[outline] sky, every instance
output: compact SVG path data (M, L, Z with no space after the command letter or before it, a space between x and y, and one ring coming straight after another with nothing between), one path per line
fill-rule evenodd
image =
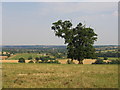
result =
M120 0L0 0L3 2L118 2Z
M88 27L90 27L94 29L95 33L99 34L98 35L98 39L96 43L95 41L95 45L107 45L111 44L113 45L118 44L118 3L116 2L79 2L75 1L77 2L4 2L2 4L2 44L5 45L64 45L64 39L59 38L54 35L54 33L51 29L52 23L61 19L62 20L71 20L74 26L75 26L80 22L84 24Z

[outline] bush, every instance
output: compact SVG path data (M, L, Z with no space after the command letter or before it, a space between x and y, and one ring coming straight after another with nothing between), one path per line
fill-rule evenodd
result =
M38 61L40 59L37 57L34 59Z
M73 61L69 60L67 60L67 64L75 64Z
M39 58L38 57L35 58L36 62L37 64L39 60Z
M34 63L32 60L27 63Z
M54 63L54 61L52 60L50 60L50 63Z
M117 60L110 60L112 61L107 63L109 64L120 64L120 59L115 59Z
M93 63L91 64L105 64L107 63L102 60L102 59L98 59Z
M46 56L44 57L40 57L40 60L42 60L38 63L55 63L59 64L61 63L57 60L54 59L56 58L51 58L50 56ZM49 60L51 61L48 61Z
M19 58L18 62L21 63L25 63L25 59L23 58Z
M106 57L104 57L104 60L108 60L108 58Z

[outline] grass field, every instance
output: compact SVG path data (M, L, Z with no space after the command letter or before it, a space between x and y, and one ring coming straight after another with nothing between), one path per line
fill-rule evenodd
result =
M23 59L24 57L27 61L29 57L35 58L38 57L43 56L41 54L31 53L23 53L21 54L16 54L8 58L8 60L17 60L22 57Z
M109 61L110 60L115 60L119 58L117 57L107 57ZM99 57L100 59L104 59L104 57Z
M22 64L18 63L14 64L10 64L4 63L2 69L3 67L3 87L6 88L44 88L117 88L118 86L118 65L77 65L59 64L26 64L28 63Z

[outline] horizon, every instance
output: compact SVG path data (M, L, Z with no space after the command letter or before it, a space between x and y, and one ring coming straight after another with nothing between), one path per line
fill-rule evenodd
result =
M16 45L12 44L14 45L0 45L1 46L68 46L66 45L38 45L34 44L36 45L32 44L20 45ZM92 45L95 46L119 46L116 44L105 44L103 45Z

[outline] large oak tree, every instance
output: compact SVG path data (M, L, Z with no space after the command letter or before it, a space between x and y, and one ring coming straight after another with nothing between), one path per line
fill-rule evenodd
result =
M84 63L82 61L86 58L94 58L95 56L95 48L93 47L94 41L98 40L97 39L97 35L92 28L89 27L88 29L85 25L82 25L82 23L80 23L75 27L73 29L72 24L71 22L66 20L66 21L59 20L56 22L54 22L51 28L53 30L54 30L56 36L63 38L64 38L65 42L66 45L67 43L67 57L72 59L72 60L74 59L79 61L79 65L80 64Z

